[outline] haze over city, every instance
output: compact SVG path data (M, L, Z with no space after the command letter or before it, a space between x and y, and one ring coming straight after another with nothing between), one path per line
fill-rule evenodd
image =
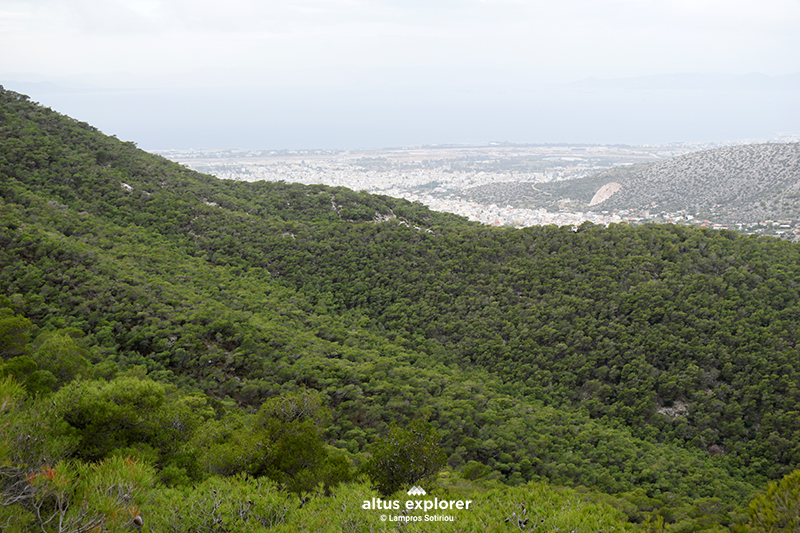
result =
M475 144L496 141L532 143L662 144L672 142L717 142L742 139L765 140L798 133L800 120L800 35L800 4L795 0L736 1L700 0L626 0L539 2L438 0L422 2L318 0L260 3L241 0L223 3L174 0L83 0L75 2L3 0L0 4L0 84L146 149L195 148L283 149L288 148L369 148L447 143Z

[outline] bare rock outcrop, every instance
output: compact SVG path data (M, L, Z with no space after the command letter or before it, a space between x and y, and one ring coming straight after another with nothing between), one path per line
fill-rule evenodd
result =
M622 188L621 184L617 182L610 182L601 187L595 194L591 200L588 205L591 206L602 203L603 202L612 196Z

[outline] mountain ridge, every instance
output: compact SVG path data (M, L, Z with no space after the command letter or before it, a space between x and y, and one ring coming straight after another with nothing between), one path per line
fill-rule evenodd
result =
M800 218L800 143L776 143L724 147L681 155L663 161L620 167L575 180L537 184L535 190L523 184L496 184L468 190L465 197L508 202L515 207L555 209L563 207L573 210L641 211L646 210L680 212L726 224L747 223L752 224L767 220L791 220ZM620 183L620 189L603 201L591 204L596 192L610 183Z

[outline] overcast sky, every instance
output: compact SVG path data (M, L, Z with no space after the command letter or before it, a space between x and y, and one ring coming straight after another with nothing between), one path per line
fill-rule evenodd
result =
M675 118L653 111L652 120L634 123L648 109L708 105L724 94L748 116L706 136L743 135L759 136L789 131L799 118L796 79L786 76L800 73L800 0L295 0L0 0L0 82L49 106L149 148L217 146L278 147L364 147L390 144L507 141L520 142L628 142L720 140L670 138L705 129L675 129ZM779 92L768 97L790 108L756 125L754 118L774 111L744 97L731 77L691 95L636 93L638 103L629 107L631 92L582 97L576 88L572 100L551 87L596 77L602 80L682 73L743 75L757 73L770 77L759 89ZM610 108L622 121L601 135ZM707 119L716 120L727 114L719 105ZM566 114L559 124L544 129L542 121L557 121ZM577 108L586 116L584 122L573 116ZM207 113L205 122L196 118L199 111ZM456 123L448 130L441 122Z

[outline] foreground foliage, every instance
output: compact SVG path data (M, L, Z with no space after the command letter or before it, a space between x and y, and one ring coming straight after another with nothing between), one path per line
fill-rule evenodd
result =
M378 440L371 450L371 458L363 465L363 470L373 481L380 495L388 496L405 486L411 486L435 476L445 464L446 456L439 446L439 436L434 429L420 419L405 430L393 425L390 429L388 435Z
M760 494L750 503L749 510L751 521L755 531L793 532L800 530L800 470L796 470L778 482L769 482L765 494Z

